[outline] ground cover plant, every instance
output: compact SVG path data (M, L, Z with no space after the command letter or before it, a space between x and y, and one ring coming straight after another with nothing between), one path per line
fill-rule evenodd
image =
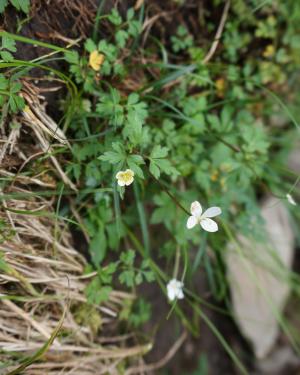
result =
M236 0L232 1L112 1L50 2L0 1L2 18L0 58L1 204L0 238L1 320L7 315L12 325L2 323L0 365L4 373L69 373L167 373L188 374L249 373L255 365L251 345L242 339L234 323L226 260L229 245L243 259L241 236L271 248L261 213L261 202L268 194L287 207L295 236L299 240L299 170L287 166L288 157L297 146L299 131L298 79L300 3L293 1ZM289 346L298 354L299 337L296 323L275 307L274 314ZM279 259L276 267L270 271L290 289L295 304L299 296L299 277L297 271L284 270ZM214 363L211 350L218 352L218 364ZM69 355L57 356L60 349ZM26 347L26 333L31 344ZM260 260L249 256L254 264ZM253 283L260 283L253 274Z

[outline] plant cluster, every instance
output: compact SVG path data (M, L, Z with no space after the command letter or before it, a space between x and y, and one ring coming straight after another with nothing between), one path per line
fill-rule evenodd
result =
M289 92L290 83L286 79L300 62L298 25L300 18L300 3L290 0L284 2L276 1L271 5L266 2L237 0L233 2L231 14L225 24L220 45L211 62L204 63L208 47L200 44L187 25L180 25L163 45L156 37L149 38L145 45L143 38L143 7L137 12L132 8L122 15L115 7L109 14L97 15L93 35L85 41L82 49L64 50L64 59L68 66L68 78L77 90L59 104L66 117L64 129L70 143L70 149L66 146L63 153L66 173L79 190L74 203L83 222L92 262L86 272L96 269L97 275L86 288L86 296L91 304L100 304L108 299L113 285L118 283L138 294L138 285L157 282L172 303L172 308L186 327L194 332L198 329L186 316L178 300L185 297L195 313L202 317L200 297L193 293L193 279L198 272L206 272L215 299L226 300L228 295L223 254L229 240L239 232L260 242L265 240L259 205L259 195L268 192L287 202L298 220L300 215L293 206L300 197L294 185L297 176L284 165L299 126L292 112L279 95ZM20 75L1 74L0 79L0 105L13 113L24 108L24 101L18 94L21 88ZM138 297L136 303L129 302L121 317L136 327L150 317L150 302ZM1 57L4 63L11 61L15 48L13 37L7 34L2 37ZM216 24L209 19L204 21L208 31L213 32ZM74 220L70 207L64 207L64 213ZM222 7L221 1L214 0L213 7ZM291 95L288 99L296 103L299 98ZM99 33L99 24L103 28L110 33ZM199 200L208 209L203 214ZM222 209L222 215L215 220L210 219L220 214Z

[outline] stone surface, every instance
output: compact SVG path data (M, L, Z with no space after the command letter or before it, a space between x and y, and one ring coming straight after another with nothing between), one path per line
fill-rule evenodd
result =
M281 313L289 293L288 274L292 264L294 249L294 236L289 223L289 214L284 204L276 198L268 197L262 205L261 214L265 221L265 228L268 239L265 243L256 243L242 236L238 236L239 247L232 243L228 248L226 259L234 312L236 320L244 336L252 343L255 355L259 358L264 358L271 350L277 338L279 331L279 322Z

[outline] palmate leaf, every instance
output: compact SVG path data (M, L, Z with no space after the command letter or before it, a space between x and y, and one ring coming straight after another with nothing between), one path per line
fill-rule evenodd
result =
M161 173L165 173L174 177L178 176L179 172L173 167L171 163L166 157L168 154L168 148L158 145L153 148L149 158L150 160L150 164L149 168L150 172L154 177L158 179L159 178Z
M120 142L114 142L112 145L112 147L113 151L109 151L105 152L102 156L99 157L99 160L106 161L112 164L122 163L125 162L126 158L126 155L125 150L123 146Z

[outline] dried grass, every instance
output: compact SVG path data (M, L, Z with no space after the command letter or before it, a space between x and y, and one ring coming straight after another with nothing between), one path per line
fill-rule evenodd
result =
M17 366L20 360L26 356L31 355L43 346L57 326L65 308L66 312L60 333L41 360L31 365L25 370L24 374L36 375L49 374L53 375L64 374L86 375L97 374L120 374L118 367L124 367L124 359L130 359L128 364L140 364L135 360L150 349L149 345L135 345L131 334L118 335L118 317L125 300L135 297L120 291L113 291L108 301L100 306L87 305L84 289L95 273L84 274L86 262L82 255L74 248L70 232L65 221L55 215L55 199L31 193L37 190L46 189L55 191L57 177L65 182L72 190L76 188L65 174L59 162L53 154L50 158L52 166L45 160L45 174L28 167L36 156L40 157L51 152L54 140L64 147L67 142L62 132L46 114L34 88L24 84L25 90L23 94L28 106L23 115L18 120L22 127L17 130L6 127L6 138L0 144L0 153L2 160L1 177L7 180L0 193L2 205L0 209L1 230L0 260L0 374L7 374ZM7 163L8 158L15 160L15 163ZM13 194L19 194L18 200ZM31 196L25 197L29 192ZM24 194L24 198L19 197Z

